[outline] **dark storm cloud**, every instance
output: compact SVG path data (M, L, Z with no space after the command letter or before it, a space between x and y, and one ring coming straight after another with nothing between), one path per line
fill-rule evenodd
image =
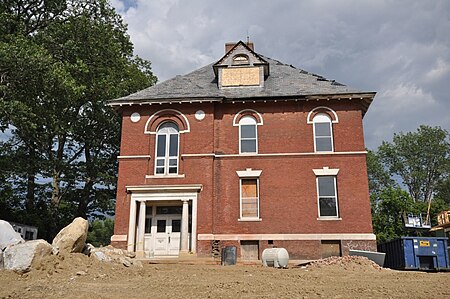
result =
M113 4L124 17L129 26L129 31L137 54L152 61L154 71L161 81L179 74L184 74L216 60L224 54L224 42L245 40L248 32L257 52L360 89L378 93L364 120L367 147L374 149L384 140L391 140L394 132L415 130L420 124L437 125L450 130L450 87L450 1L294 1L206 1L148 0L125 1L113 0Z

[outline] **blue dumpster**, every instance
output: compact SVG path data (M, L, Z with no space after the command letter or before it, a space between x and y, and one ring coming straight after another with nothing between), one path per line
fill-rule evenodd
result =
M402 237L398 239L378 245L378 251L386 254L384 266L394 269L432 270L450 269L447 247L447 242L448 238L430 237Z

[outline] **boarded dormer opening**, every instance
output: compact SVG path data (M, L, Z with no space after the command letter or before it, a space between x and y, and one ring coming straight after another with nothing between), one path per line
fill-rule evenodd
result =
M253 51L254 47L252 42L245 42L240 41L237 43L229 43L225 44L226 54L213 66L219 88L254 87L264 87L264 81L269 74L269 64L263 58Z

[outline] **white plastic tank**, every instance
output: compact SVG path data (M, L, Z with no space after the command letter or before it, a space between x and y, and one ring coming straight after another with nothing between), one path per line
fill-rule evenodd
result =
M288 251L284 248L268 248L263 251L262 256L262 261L264 266L266 266L278 268L286 268L288 267L289 257Z

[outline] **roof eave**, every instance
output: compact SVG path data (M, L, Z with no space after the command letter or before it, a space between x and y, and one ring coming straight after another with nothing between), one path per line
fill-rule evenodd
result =
M105 105L115 108L126 106L140 105L138 106L146 105L179 104L185 103L189 103L220 102L222 101L223 97L190 97L188 98L184 97L182 98L174 98L166 99L168 98L156 99L143 99L123 101L119 101L115 100L110 101Z

